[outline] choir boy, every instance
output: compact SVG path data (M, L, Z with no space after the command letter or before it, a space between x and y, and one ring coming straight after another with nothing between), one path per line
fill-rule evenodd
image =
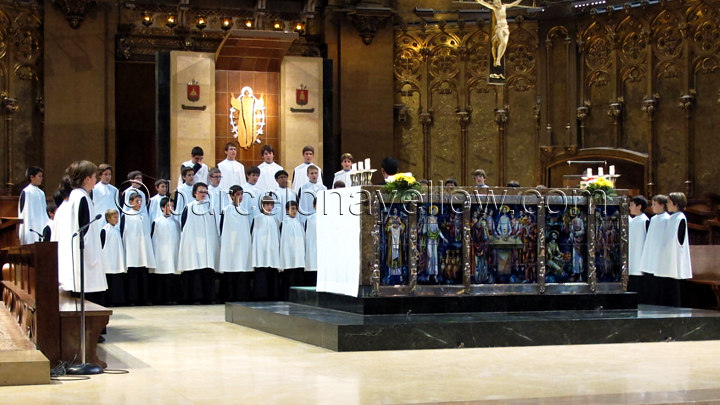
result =
M252 217L241 214L240 206L243 199L243 189L238 185L232 185L229 192L232 203L224 208L221 216L220 231L220 256L217 270L220 274L220 287L221 297L225 302L240 301L246 301L251 299L251 281L253 276L251 227Z
M277 283L278 269L280 266L280 251L279 246L280 242L279 225L277 219L273 214L274 201L272 197L266 196L262 198L262 209L255 215L252 234L253 266L255 270L254 298L261 300L273 300L277 298Z
M161 179L155 180L155 186L156 194L150 199L149 214L151 221L163 216L163 213L160 207L160 201L164 198L170 197L169 192L169 180Z
M193 200L192 193L194 182L194 169L187 167L183 167L181 170L181 177L182 181L178 186L175 192L174 199L175 214L178 218L182 213L185 207Z
M243 185L243 197L241 207L241 213L253 217L258 213L258 202L262 196L263 192L259 189L257 185L260 174L260 169L256 166L252 166L247 171L247 181L245 185Z
M319 174L319 169L313 165L307 167L307 173L309 181L302 188L299 197L299 213L304 217L313 213L314 212L313 201L316 197L318 192L328 189L318 180Z
M138 210L143 219L142 224L148 236L150 234L151 222L152 222L149 215L146 195L142 189L144 187L143 182L143 174L139 171L131 171L127 177L130 182L130 186L123 192L124 200L123 215L130 205L129 197L135 193L141 198L141 203Z
M490 187L486 184L486 172L482 169L478 169L474 171L473 175L475 182L476 187L479 188L486 188Z
M112 178L113 170L109 164L103 163L98 166L99 181L95 185L92 192L92 198L95 208L98 213L105 213L109 210L118 210L118 190L114 185L110 184ZM107 223L105 217L100 219L99 226L103 226Z
M651 207L654 214L650 220L640 260L640 270L643 274L643 284L639 298L639 303L657 305L660 299L660 288L655 276L660 266L664 265L660 260L668 222L670 216L667 212L667 206L668 196L660 194L654 196L651 201Z
M274 209L274 214L277 216L278 222L282 222L286 214L286 205L288 201L297 201L297 194L287 186L288 182L288 172L281 170L276 172L275 176L278 186L272 193L273 198L276 200L276 205Z
M106 223L100 232L100 238L102 249L102 261L103 267L107 280L108 288L106 298L106 304L113 306L117 306L125 304L125 281L127 269L125 265L125 251L122 236L118 228L119 214L117 210L113 209L108 209L104 215Z
M131 209L124 214L121 220L120 230L125 248L125 260L127 268L126 287L126 296L128 303L145 305L149 304L148 281L149 269L157 268L150 233L144 224L147 219L140 214L142 199L138 193L133 193L128 196Z
M664 237L664 241L659 260L662 265L657 269L655 276L659 282L660 296L660 305L681 307L680 290L680 280L692 278L687 221L683 211L687 204L687 200L685 194L681 192L673 192L668 195L667 205L669 216Z
M353 162L353 156L349 153L345 153L341 155L341 165L342 169L335 173L333 181L333 188L340 188L335 186L338 182L342 182L343 187L352 185L352 181L350 175Z
M288 201L286 205L286 210L287 214L284 218L281 225L280 250L280 300L288 300L289 296L289 290L291 286L303 285L304 279L305 255L305 233L304 228L298 217L298 204L294 201Z
M306 217L305 224L305 285L314 286L316 285L318 267L317 256L317 242L316 238L317 230L317 220L316 205L317 199L313 199L313 204L314 212Z
M157 265L151 277L152 301L157 304L176 304L181 295L177 291L180 284L177 273L178 263L178 253L180 238L180 224L173 215L174 207L172 200L166 197L160 200L159 207L162 215L154 220L152 227L151 236Z
M31 244L41 240L42 233L47 222L48 218L46 207L46 199L44 191L40 187L43 181L44 174L41 168L32 166L28 168L26 172L26 177L29 183L22 191L19 198L18 207L18 217L23 220L18 229L20 244Z
M274 150L272 146L266 144L262 147L261 152L264 161L258 166L260 173L259 178L257 182L257 186L263 194L270 191L274 190L278 185L274 177L276 172L283 169L283 167L274 162Z
M193 183L202 182L207 184L208 180L208 176L209 170L208 166L203 162L204 157L204 153L203 149L199 146L194 146L191 151L191 160L184 162L181 166L181 172L183 167L188 167L193 169L194 177ZM180 184L183 179L181 178L178 184Z
M181 219L181 232L178 262L178 269L182 274L185 291L185 299L191 303L212 303L215 298L215 275L216 261L219 251L219 240L217 227L207 198L208 186L203 182L193 184L192 194L195 199L187 205L183 211Z
M208 187L208 200L212 208L212 214L216 221L216 224L219 231L220 221L220 217L224 207L230 203L229 194L219 187L221 180L223 176L221 172L218 168L212 168L209 173L209 177L210 183Z
M52 203L47 206L46 211L49 218L44 227L42 233L43 237L43 241L52 241L52 234L54 227L54 217L57 210L56 204Z
M298 193L300 189L304 184L308 182L307 171L308 166L313 164L314 154L314 149L311 145L307 145L302 149L303 157L303 162L294 169L292 181L292 190L296 193ZM322 178L321 171L318 166L319 173L319 177Z
M628 270L629 274L628 291L637 292L639 293L642 286L642 272L640 268L640 263L647 230L649 223L649 219L644 212L647 207L647 200L642 196L636 196L631 199L629 205L630 217L628 220Z
M236 160L237 152L237 144L234 142L230 142L225 145L226 159L217 164L217 168L222 172L222 179L219 187L227 193L232 185L244 185L246 181L246 174L244 165Z

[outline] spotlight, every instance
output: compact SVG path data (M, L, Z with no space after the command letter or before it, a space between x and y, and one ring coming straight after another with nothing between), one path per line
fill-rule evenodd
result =
M221 28L225 31L229 30L230 29L233 27L233 22L232 18L228 17L224 17L221 22Z
M303 32L305 28L305 24L301 21L298 21L294 23L293 26L294 31L299 33Z
M199 15L196 20L196 27L200 30L201 30L207 27L207 20L205 16Z
M243 22L243 27L246 29L253 29L255 25L255 23L253 19L251 18L246 18Z
M272 23L272 29L276 31L282 31L284 28L284 23L283 21L279 19L275 19Z
M171 29L177 26L177 20L175 15L171 14L167 15L166 26L170 28Z
M147 27L148 27L153 24L153 16L147 11L145 11L142 16L142 24Z

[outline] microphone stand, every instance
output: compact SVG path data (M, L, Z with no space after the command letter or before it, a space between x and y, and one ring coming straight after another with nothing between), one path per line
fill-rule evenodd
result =
M98 365L86 362L86 330L85 301L84 248L84 236L92 222L99 218L96 218L80 229L72 236L71 241L75 236L79 236L80 266L80 301L81 305L80 328L80 338L81 364L72 365L67 367L66 372L67 375L94 375L103 373L103 368Z

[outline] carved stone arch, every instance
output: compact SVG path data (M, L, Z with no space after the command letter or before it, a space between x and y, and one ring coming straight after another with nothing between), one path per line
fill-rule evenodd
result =
M429 66L428 68L430 76L442 80L448 80L455 77L459 72L459 55L457 50L461 41L456 35L444 32L440 32L429 38L427 42L429 49Z
M609 38L610 31L606 25L595 20L585 31L582 36L585 40L584 47L585 63L590 73L594 72L601 69L608 69L612 63L612 51L613 45Z
M683 35L679 27L683 20L672 10L666 9L659 13L651 23L652 40L655 47L655 56L661 61L678 60L682 55L682 49Z
M422 67L422 55L418 50L409 47L405 48L400 48L396 49L393 64L395 79L402 80L418 79L421 75L423 70Z
M473 91L479 93L489 93L491 89L490 85L487 82L487 78L476 77L478 78L473 78L468 81L467 90L468 88L468 94L472 93Z
M410 96L415 93L420 93L420 88L419 83L414 81L410 81L406 80L407 81L398 81L397 85L396 92L400 93L400 95L404 97L406 96Z
M633 15L629 15L619 23L617 27L619 51L621 67L621 76L623 81L640 81L646 74L646 64L649 53L648 30L645 23Z
M708 73L716 70L719 68L717 55L720 51L720 27L719 23L720 17L716 7L711 6L702 1L700 4L688 9L686 16L689 28L688 40L689 40L692 48L694 72Z
M518 91L525 91L535 86L535 73L537 69L537 38L535 34L521 26L516 26L511 32L507 51L505 57L509 88Z
M546 41L546 46L552 47L552 44L555 39L561 38L567 41L570 41L569 30L564 26L559 25L551 28L548 32L546 36L545 43Z
M467 54L466 61L466 76L469 78L487 78L491 61L491 45L489 32L485 31L483 26L479 28L465 38L462 45L466 50Z

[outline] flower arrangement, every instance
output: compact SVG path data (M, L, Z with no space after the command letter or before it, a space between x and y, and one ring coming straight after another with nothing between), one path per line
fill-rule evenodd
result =
M386 183L384 187L386 192L391 193L396 192L404 192L408 190L421 190L421 186L416 180L411 173L399 173L395 175L390 176L386 179Z
M613 183L607 179L603 177L589 178L583 188L588 191L592 194L594 194L599 191L604 192L606 196L615 196L616 194Z

